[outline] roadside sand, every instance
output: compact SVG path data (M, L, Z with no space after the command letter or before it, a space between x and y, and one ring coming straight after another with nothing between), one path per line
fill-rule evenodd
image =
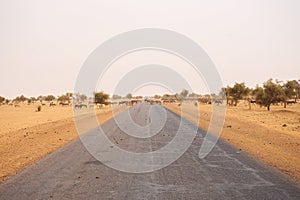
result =
M223 131L221 137L238 148L260 159L284 172L300 182L300 104L289 106L285 109L281 106L272 106L270 113L265 109L258 106L253 106L252 110L248 110L248 105L243 103L236 107L228 107ZM0 182L15 174L38 160L48 154L54 151L78 137L72 117L72 111L71 107L55 107L43 106L41 112L36 112L36 105L21 105L21 107L4 106L0 106L0 124L1 128L0 133ZM207 129L210 121L211 113L211 106L201 104L199 108L200 116L200 128ZM96 111L99 123L103 123L112 117L111 108L104 108ZM180 115L180 107L176 104L166 104L165 106ZM127 107L122 107L120 111L125 110ZM195 106L191 103L190 108ZM188 119L195 123L192 119Z
M48 154L54 151L78 137L74 122L72 116L72 107L61 107L57 106L55 107L43 106L41 112L35 112L37 106L31 105L22 105L16 108L11 106L3 105L0 108L0 128L1 126L0 135L0 182L6 179L32 164ZM97 109L97 117L100 124L101 124L110 119L112 116L111 108L102 108L101 110ZM126 107L120 107L119 112L126 109Z
M292 177L300 183L300 103L288 107L284 109L283 106L271 106L271 110L269 113L265 108L261 108L257 105L252 106L252 110L249 110L247 104L242 102L238 107L227 107L226 117L222 133L221 134L221 138L238 148L262 160L286 174ZM199 105L200 121L199 127L207 130L210 121L211 113L211 105ZM175 104L168 104L164 106L180 115L180 107ZM190 119L194 124L196 122ZM195 106L191 104L190 106Z

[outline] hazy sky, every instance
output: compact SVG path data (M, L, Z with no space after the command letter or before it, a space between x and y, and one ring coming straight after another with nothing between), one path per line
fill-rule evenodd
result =
M59 95L68 91L73 91L75 81L81 66L90 53L103 42L117 34L139 28L160 28L172 30L185 35L197 42L208 54L215 64L225 85L243 81L249 86L264 82L270 77L284 80L300 78L300 0L271 0L201 1L197 0L193 1L158 0L144 1L140 0L98 1L53 0L49 1L35 0L18 1L12 0L0 0L0 64L1 68L0 81L0 96L11 98L21 94L28 96L37 96L41 94L52 94Z

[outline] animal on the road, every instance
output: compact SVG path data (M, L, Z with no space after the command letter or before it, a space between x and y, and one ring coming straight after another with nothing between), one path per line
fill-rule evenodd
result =
M218 105L223 103L223 101L219 99L218 99L214 101L215 104L219 104Z
M84 107L85 108L87 108L87 105L85 104L77 104L76 103L75 108L80 109Z

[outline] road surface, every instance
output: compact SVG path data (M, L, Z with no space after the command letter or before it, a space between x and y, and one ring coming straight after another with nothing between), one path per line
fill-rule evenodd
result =
M91 156L84 147L79 139L72 142L41 160L10 179L0 184L0 199L74 199L300 199L300 190L296 183L286 176L258 161L226 143L220 140L210 154L202 160L197 156L205 133L203 130L198 130L198 134L189 148L180 158L165 168L152 172L139 174L122 172L108 167ZM113 119L102 125L102 129L108 133L108 137L118 146L129 151L144 152L153 151L157 149L171 141L180 122L180 117L173 113L166 110L167 121L165 127L156 135L149 138L134 138L122 132ZM130 108L131 119L141 126L145 126L151 120L148 114L150 105L140 104ZM194 126L188 123L184 126ZM154 111L151 117L156 116ZM161 117L158 111L157 118Z

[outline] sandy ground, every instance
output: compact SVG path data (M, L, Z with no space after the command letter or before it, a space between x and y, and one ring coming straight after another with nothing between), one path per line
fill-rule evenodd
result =
M24 168L30 165L46 155L54 151L78 137L72 116L72 107L65 107L57 106L55 107L43 106L41 112L36 112L37 108L37 105L24 105L26 104L16 107L4 105L0 106L0 128L1 126L0 135L0 182L15 174ZM112 116L111 108L103 108L96 111L99 123L101 124L110 119ZM124 106L117 109L117 112L127 109Z
M253 105L251 110L248 109L248 104L242 102L236 107L227 107L226 117L221 137L222 138L236 147L247 152L253 156L258 158L273 166L293 178L300 183L300 103L294 105L290 105L285 108L282 106L271 106L271 111L269 112L257 105ZM198 109L200 114L200 122L199 127L207 130L210 121L211 113L211 105L200 105ZM180 107L175 104L170 104L165 106L180 115ZM189 107L195 107L192 103ZM196 123L195 120L188 119Z
M252 106L252 110L248 110L248 104L241 103L236 107L227 107L226 119L221 137L226 141L277 168L300 182L300 103L290 106L285 109L281 106L272 106L270 113L265 109L258 106ZM11 106L1 105L0 110L0 182L15 174L21 170L35 162L46 155L56 150L62 146L78 137L72 117L72 111L71 107L55 107L43 106L41 112L36 112L36 105L22 105L16 108ZM211 105L199 105L200 119L200 127L204 129L208 127L211 115ZM99 123L103 123L112 117L111 108L103 108L97 111L97 115ZM176 104L168 104L166 107L180 114L180 107ZM127 108L121 107L119 112ZM195 107L192 103L189 108ZM188 118L195 123L192 118Z

